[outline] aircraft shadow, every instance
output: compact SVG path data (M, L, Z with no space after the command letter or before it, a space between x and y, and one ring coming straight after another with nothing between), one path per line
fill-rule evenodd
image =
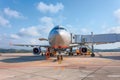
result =
M97 54L100 55L97 57L102 58L103 58L115 60L120 60L120 56L105 56L101 54Z
M103 56L99 58L103 58L115 60L120 60L120 56Z
M10 63L16 63L27 62L36 61L45 60L45 57L43 56L22 56L15 58L11 58L0 60L1 62Z

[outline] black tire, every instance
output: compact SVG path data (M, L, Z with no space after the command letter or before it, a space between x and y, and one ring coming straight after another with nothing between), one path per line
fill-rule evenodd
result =
M71 55L69 51L69 57Z
M78 57L79 54L80 53L76 53Z
M61 60L63 60L63 56L61 54Z
M71 52L69 52L69 56L73 56L73 53Z
M44 56L43 52L41 55Z
M59 60L59 55L57 55L57 60Z
M51 58L53 55L51 52L50 54Z
M70 54L73 56L73 53Z
M86 53L87 52L87 48L85 47L86 48L82 48L81 52L82 50L82 53Z
M94 55L92 52L91 57L95 57L95 53Z

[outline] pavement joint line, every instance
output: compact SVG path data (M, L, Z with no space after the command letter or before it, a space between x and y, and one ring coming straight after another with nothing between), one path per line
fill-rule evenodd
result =
M104 67L110 64L112 62L107 63L106 65L102 66L89 74L85 77L82 79L80 80L83 80L89 76L93 74Z
M87 75L83 78L80 80L83 80L87 78L89 76L93 74L97 71L101 69L103 66L98 68L97 69Z
M89 76L93 74L104 67L108 65L110 63L107 64L102 66L98 68L92 72L90 73L82 79L80 80L83 80L87 78Z

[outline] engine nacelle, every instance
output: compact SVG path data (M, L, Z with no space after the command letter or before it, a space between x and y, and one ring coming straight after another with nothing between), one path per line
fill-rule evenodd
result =
M39 55L41 52L41 48L33 48L33 54L35 55Z
M82 48L81 49L82 54L83 53L87 53L87 49L88 48L84 47Z

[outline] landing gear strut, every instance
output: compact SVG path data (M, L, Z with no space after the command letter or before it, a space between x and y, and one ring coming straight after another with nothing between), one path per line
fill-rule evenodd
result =
M61 55L61 51L58 51L57 60L59 64L60 64L63 59L63 56Z
M72 48L70 48L69 56L73 56Z
M50 56L50 48L47 48L46 55L45 53L46 59L47 60Z
M63 56L61 55L57 55L57 60L60 61L58 60L63 60Z
M94 51L94 47L92 43L92 52L91 57L95 57Z
M92 52L91 57L95 57L95 54L93 53Z

